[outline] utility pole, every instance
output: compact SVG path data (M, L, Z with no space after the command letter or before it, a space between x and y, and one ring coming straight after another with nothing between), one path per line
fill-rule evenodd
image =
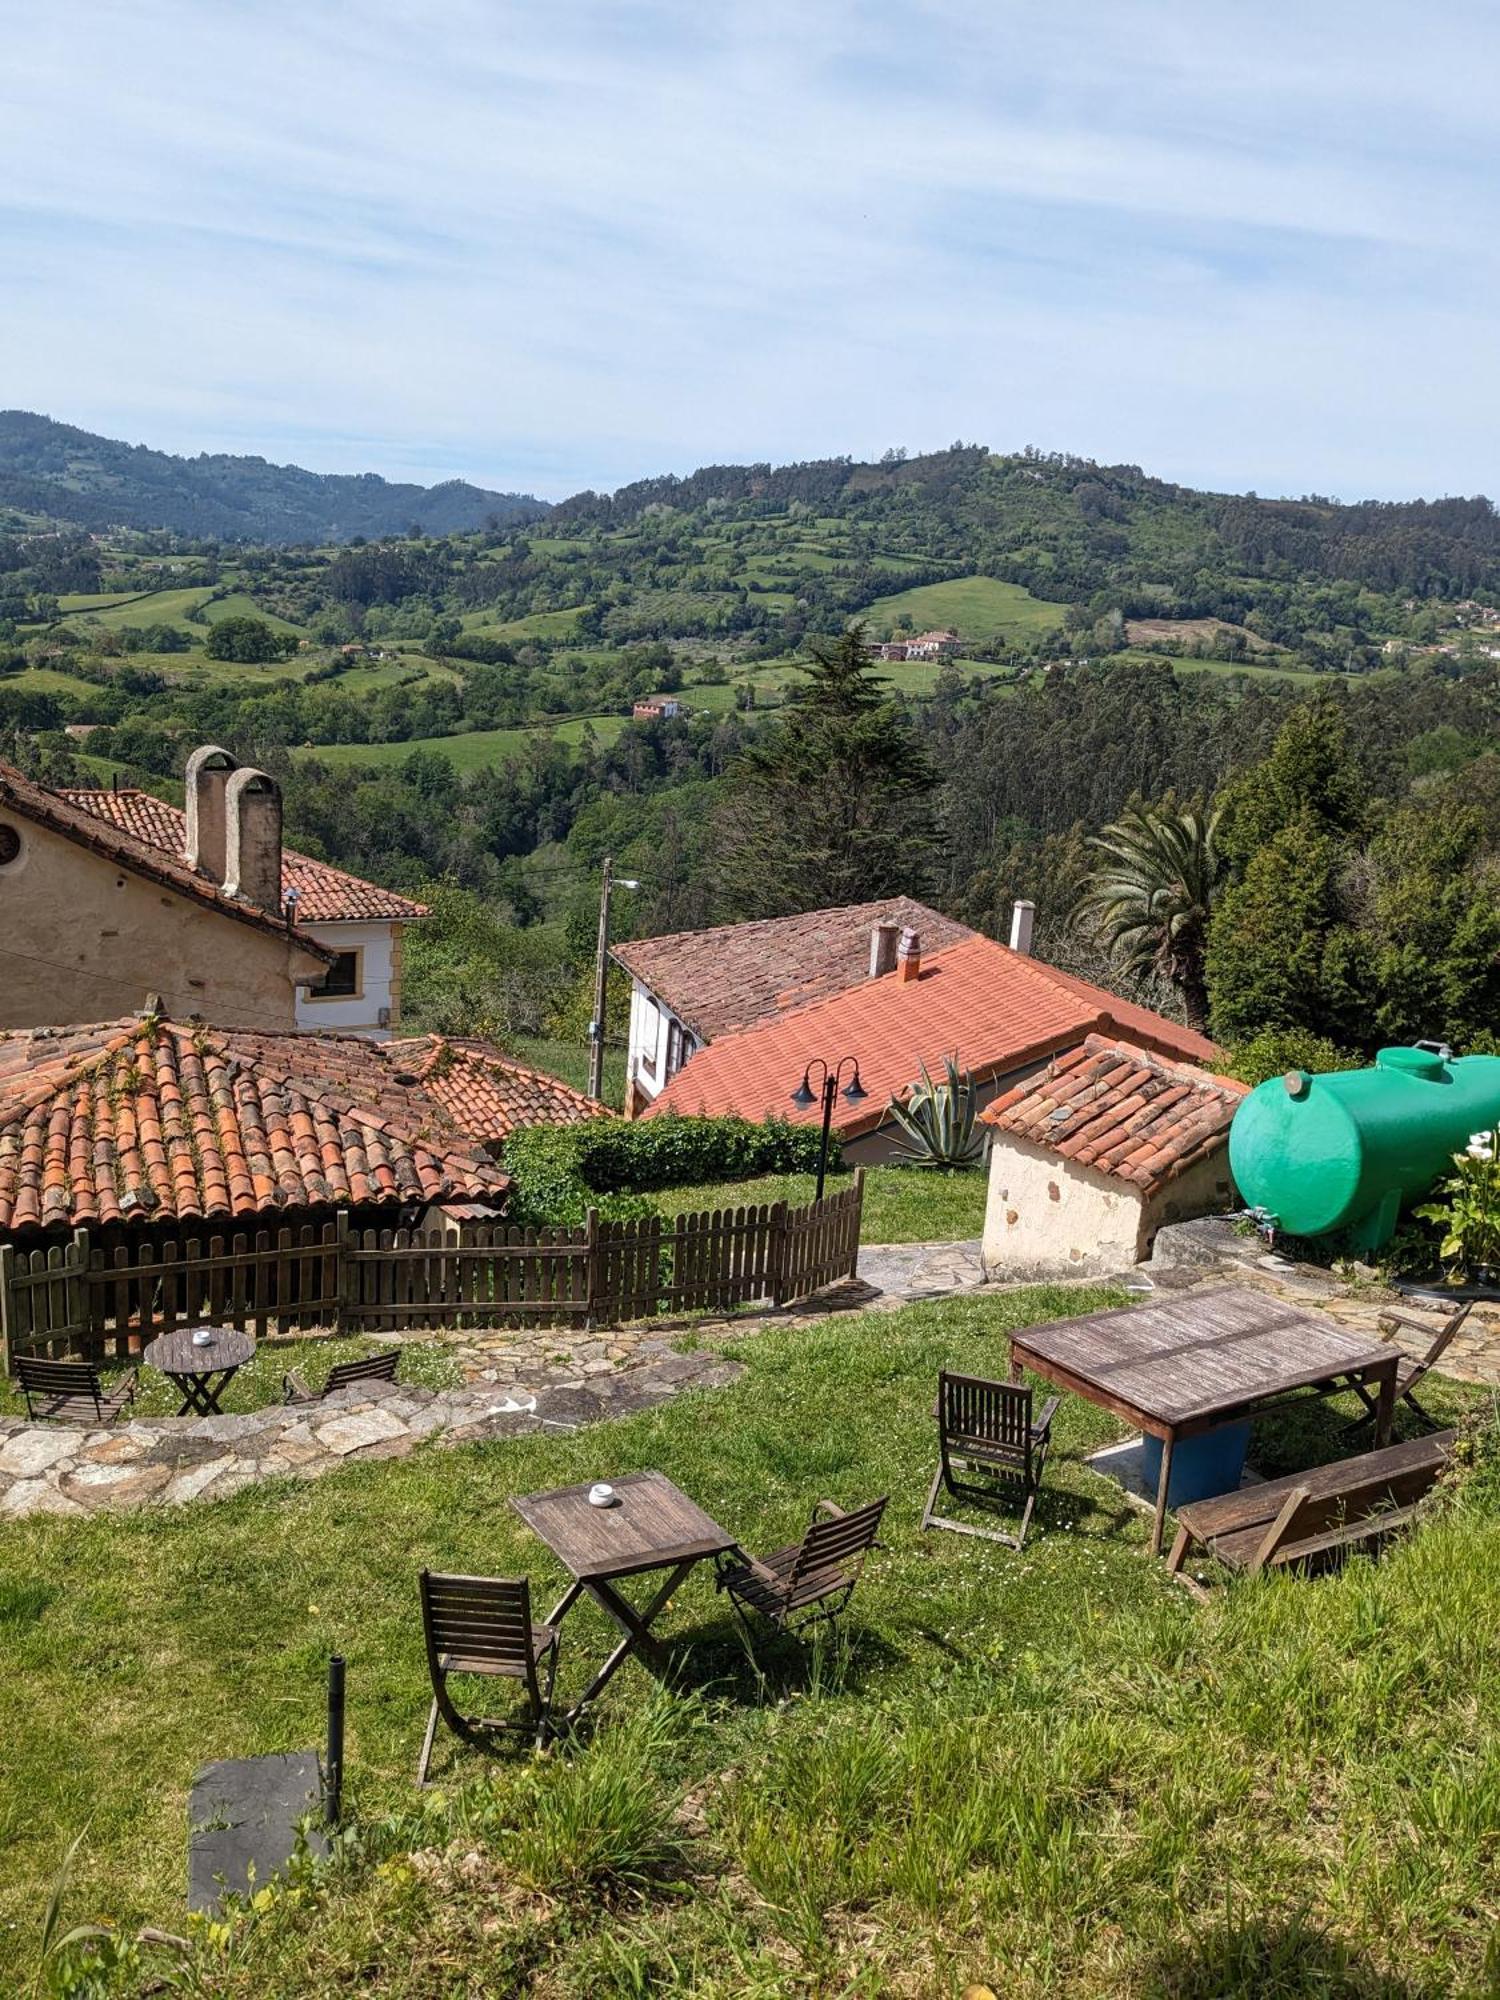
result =
M593 1014L589 1029L590 1043L589 1087L587 1094L593 1101L602 1102L608 951L611 897L613 886L635 891L641 887L640 880L628 877L613 878L612 857L605 855L602 864L601 894L596 954Z
M590 1025L589 1097L596 1102L602 1102L603 1067L610 902L612 885L612 856L603 857L592 1019Z

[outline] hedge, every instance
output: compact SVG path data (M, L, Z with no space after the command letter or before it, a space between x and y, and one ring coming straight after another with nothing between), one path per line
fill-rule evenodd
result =
M569 1126L537 1126L514 1132L506 1142L502 1161L513 1182L508 1214L522 1224L565 1226L581 1225L591 1205L610 1218L655 1213L646 1191L673 1186L741 1180L765 1174L816 1171L820 1131L774 1119L760 1125L744 1119L667 1115L647 1120L602 1119ZM840 1165L836 1141L830 1141L830 1167Z

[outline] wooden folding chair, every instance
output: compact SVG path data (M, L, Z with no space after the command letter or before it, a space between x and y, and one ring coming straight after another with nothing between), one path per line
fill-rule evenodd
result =
M1029 1527L1051 1441L1050 1427L1061 1398L1050 1396L1033 1422L1031 1389L1020 1385L957 1374L941 1370L936 1410L940 1455L923 1514L922 1529L939 1528L991 1539L1020 1550ZM933 1511L943 1488L956 1498L987 1509L1023 1500L1018 1532L1014 1534L944 1517Z
M429 1671L434 1695L419 1763L418 1784L425 1787L439 1716L458 1735L473 1744L484 1734L507 1731L533 1735L536 1749L542 1749L552 1728L551 1713L559 1643L557 1627L532 1624L528 1581L423 1572L419 1584ZM524 1682L530 1711L530 1721L468 1717L459 1712L448 1693L447 1680L453 1673L512 1678ZM539 1680L539 1667L547 1662L545 1689Z
M137 1371L131 1370L109 1392L104 1389L98 1369L89 1363L16 1353L14 1361L30 1420L53 1420L105 1424L115 1421L135 1400Z
M399 1349L375 1354L359 1359L338 1364L331 1368L326 1382L320 1391L311 1390L297 1370L288 1371L283 1377L284 1403L290 1405L321 1402L341 1389L367 1381L395 1381L400 1356Z
M1449 1316L1420 1359L1403 1355L1397 1365L1397 1395L1406 1401L1429 1430L1440 1430L1440 1424L1420 1402L1413 1392L1438 1361L1463 1325L1473 1308L1474 1300L1462 1302ZM1413 1316L1393 1309L1379 1313L1378 1323L1381 1328L1402 1326L1422 1334L1430 1333L1429 1325ZM1375 1419L1377 1400L1361 1382L1352 1385L1365 1406L1364 1413L1345 1427L1345 1435L1358 1431Z
M780 1631L798 1634L817 1622L835 1622L847 1607L870 1551L881 1546L876 1537L889 1496L847 1512L830 1500L820 1500L802 1540L761 1558L727 1556L719 1560L717 1587L728 1592L737 1616L753 1645L746 1609L753 1609Z

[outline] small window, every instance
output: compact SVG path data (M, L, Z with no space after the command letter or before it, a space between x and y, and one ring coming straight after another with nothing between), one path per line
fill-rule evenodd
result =
M666 1072L666 1077L669 1081L684 1065L698 1046L694 1038L679 1022L672 1020L669 1027Z
M345 998L359 997L360 989L360 951L352 950L339 953L324 979L310 989L310 997L314 999Z
M9 824L0 824L0 866L8 865L16 860L21 852L21 838L17 829Z

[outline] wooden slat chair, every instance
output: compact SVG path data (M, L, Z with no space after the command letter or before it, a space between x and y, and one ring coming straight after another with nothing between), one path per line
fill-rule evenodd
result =
M753 1609L780 1631L798 1634L816 1622L834 1622L847 1607L870 1551L881 1546L876 1538L889 1496L846 1512L830 1500L819 1500L802 1540L759 1559L749 1556L720 1558L716 1587L727 1591L748 1637L754 1640L745 1610Z
M529 1581L422 1572L419 1583L428 1665L434 1694L419 1762L418 1784L425 1787L439 1716L459 1737L474 1743L484 1734L508 1731L531 1735L540 1751L552 1729L551 1714L559 1644L557 1627L532 1623ZM447 1681L455 1673L515 1679L525 1684L530 1712L529 1722L461 1715L448 1693ZM538 1674L545 1661L547 1670L544 1688Z
M284 1401L287 1406L320 1402L342 1389L368 1381L396 1381L400 1349L382 1352L359 1359L338 1364L331 1368L326 1382L320 1390L311 1390L297 1370L288 1371L283 1378Z
M936 1410L940 1457L923 1514L922 1529L939 1528L990 1539L1020 1550L1029 1529L1051 1440L1051 1425L1061 1398L1051 1395L1033 1420L1032 1390L1021 1385L966 1376L941 1370ZM933 1511L943 1488L956 1498L984 1508L1022 1502L1019 1526L1014 1534L944 1517Z
M1463 1325L1473 1308L1474 1301L1465 1301L1446 1319L1424 1354L1419 1359L1403 1355L1397 1366L1397 1393L1431 1430L1439 1429L1438 1423L1419 1401L1414 1391L1441 1357ZM1382 1330L1401 1326L1424 1335L1430 1333L1429 1324L1394 1309L1379 1314L1378 1323ZM1353 1385L1365 1406L1364 1413L1345 1428L1345 1435L1356 1432L1373 1421L1377 1410L1377 1400L1362 1383Z
M26 1403L28 1419L107 1424L116 1420L135 1400L138 1371L132 1370L106 1393L98 1369L87 1363L17 1353L14 1364Z
M1190 1550L1200 1547L1231 1568L1251 1573L1332 1557L1360 1544L1378 1541L1408 1524L1446 1466L1457 1432L1449 1430L1177 1508L1178 1532L1168 1560L1169 1572L1180 1575Z

